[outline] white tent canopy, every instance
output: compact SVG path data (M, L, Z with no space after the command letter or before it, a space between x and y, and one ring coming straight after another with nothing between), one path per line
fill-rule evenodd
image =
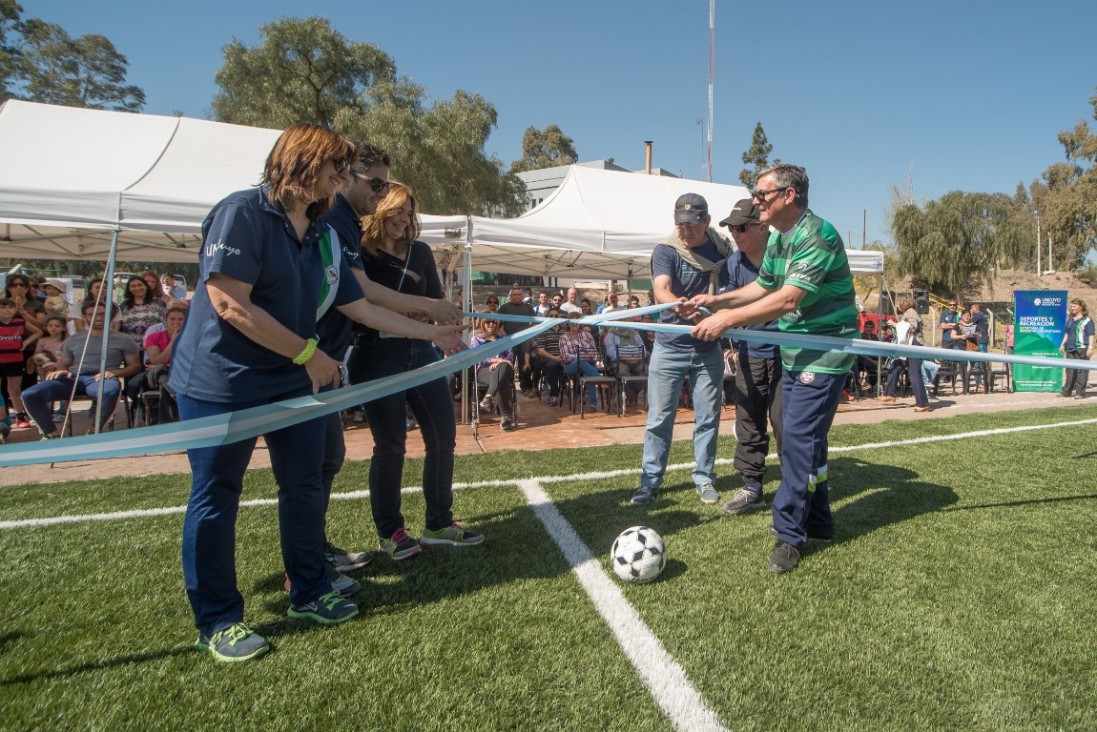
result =
M281 132L194 119L112 112L8 101L0 109L0 256L24 259L108 259L112 235L118 233L118 259L140 261L195 262L201 223L214 204L230 192L258 184L266 157ZM453 272L469 252L477 270L571 278L621 279L647 276L651 247L673 230L673 201L684 192L700 193L707 199L715 222L748 193L742 187L667 177L605 171L575 166L560 187L538 207L513 220L470 216L424 216L422 238L434 246L441 267ZM882 272L882 254L850 250L850 262L855 272Z
M652 176L572 166L566 178L551 196L534 209L515 219L495 219L480 217L424 217L423 238L442 251L439 265L452 267L459 259L463 245L469 244L473 265L480 270L556 277L618 279L649 276L650 249L673 230L673 202L685 192L698 193L707 198L714 223L723 218L735 202L749 195L746 188L663 176ZM883 254L875 251L846 250L852 270L858 274L878 274L883 272Z
M106 260L109 256L111 232L118 231L118 258L126 261L196 262L201 223L215 203L229 193L258 184L266 157L281 132L186 118L111 112L10 101L0 107L0 204L0 255L14 258Z

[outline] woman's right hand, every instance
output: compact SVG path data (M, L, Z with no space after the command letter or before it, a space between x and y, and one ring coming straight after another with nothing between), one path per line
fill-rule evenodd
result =
M304 366L311 380L313 393L318 393L321 387L327 386L338 387L341 379L340 364L322 351L318 349Z

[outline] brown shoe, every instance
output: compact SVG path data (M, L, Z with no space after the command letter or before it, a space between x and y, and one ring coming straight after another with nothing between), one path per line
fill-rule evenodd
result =
M882 396L879 400L883 403L892 403L896 402L896 397L892 396Z

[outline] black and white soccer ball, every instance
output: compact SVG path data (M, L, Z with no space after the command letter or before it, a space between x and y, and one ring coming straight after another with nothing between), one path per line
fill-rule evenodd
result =
M618 577L624 581L634 583L647 583L655 579L665 567L666 557L664 542L658 533L651 528L640 526L634 526L625 530L615 539L611 548L611 563Z

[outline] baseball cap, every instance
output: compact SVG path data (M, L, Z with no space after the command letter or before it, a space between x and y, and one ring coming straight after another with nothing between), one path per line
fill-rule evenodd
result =
M708 205L706 199L698 194L688 193L679 197L675 204L675 224L688 223L692 224L703 223L708 214Z
M728 216L718 223L721 227L738 226L749 223L759 221L759 213L757 207L752 203L752 199L746 198L736 202Z

